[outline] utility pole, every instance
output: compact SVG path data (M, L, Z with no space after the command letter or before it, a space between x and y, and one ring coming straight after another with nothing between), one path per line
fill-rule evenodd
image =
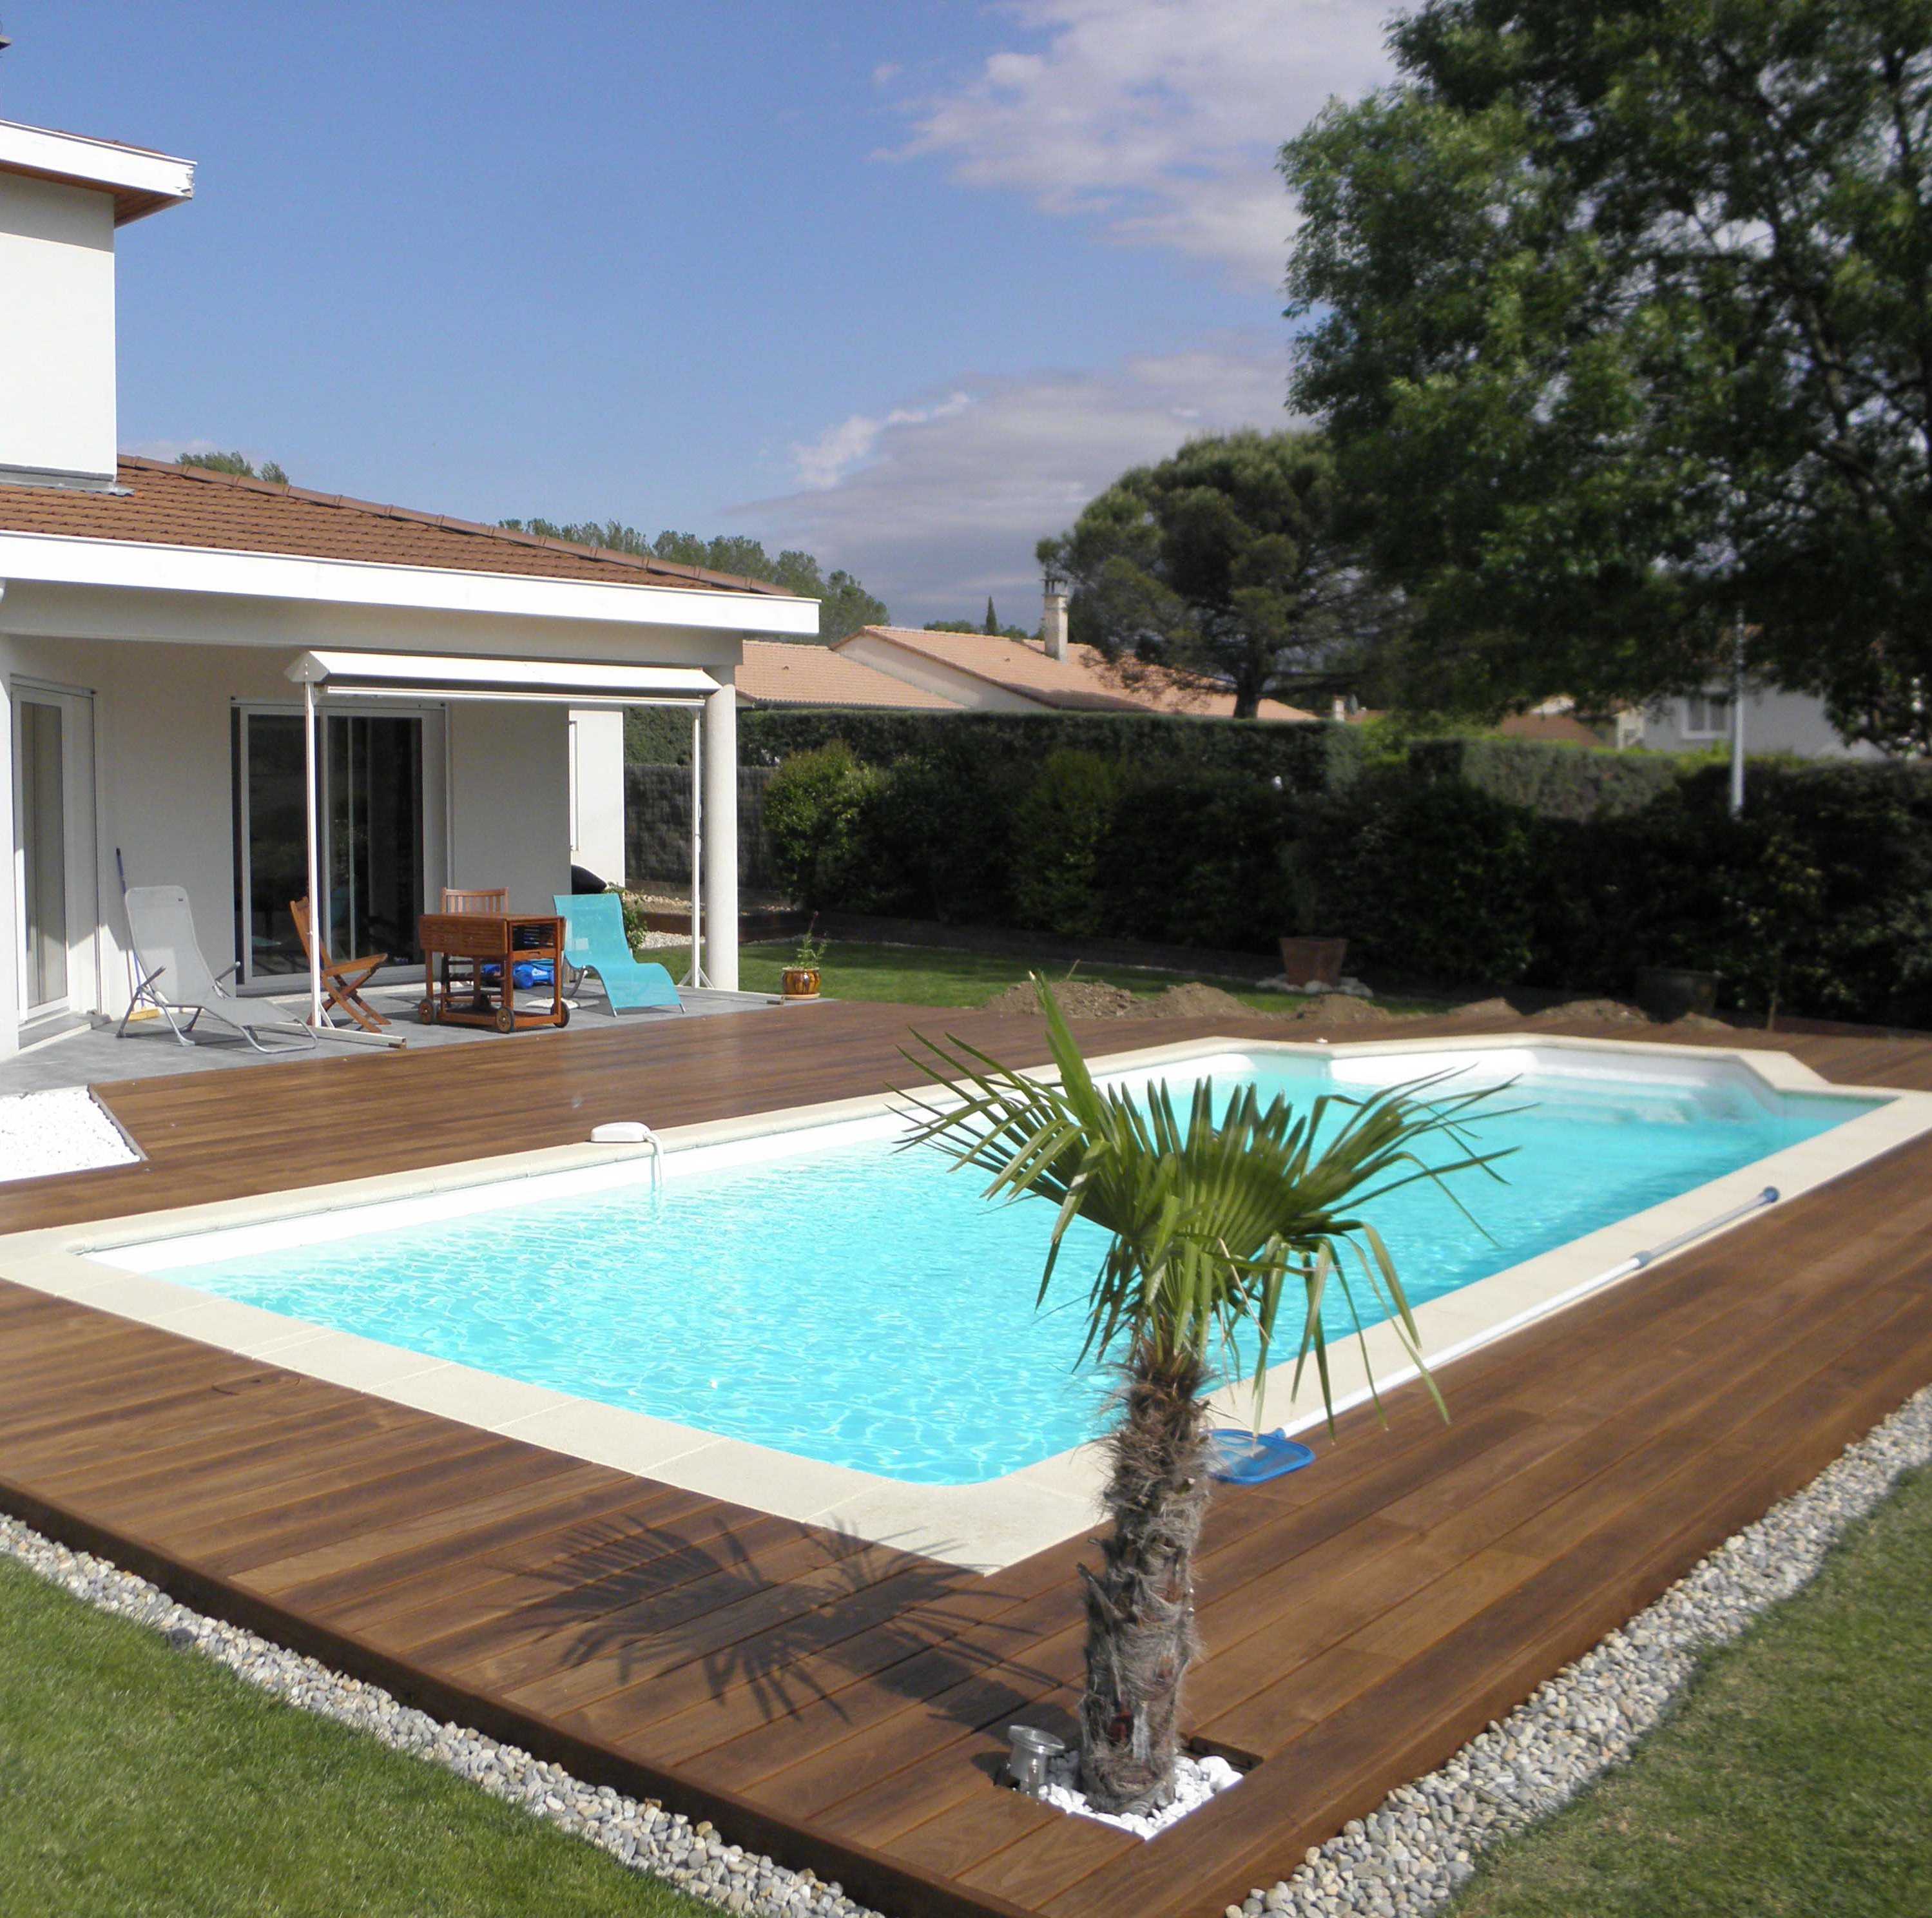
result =
M1745 794L1744 682L1745 623L1741 612L1735 626L1731 694L1731 750L1729 811L1733 819L1742 816Z

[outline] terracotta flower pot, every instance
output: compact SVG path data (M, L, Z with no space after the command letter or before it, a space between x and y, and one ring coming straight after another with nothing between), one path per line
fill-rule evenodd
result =
M820 974L817 968L788 967L783 969L782 980L782 995L786 999L806 1000L816 998L820 991Z
M1348 941L1342 938L1300 937L1283 937L1280 941L1284 977L1289 986L1321 985L1333 989L1340 985Z

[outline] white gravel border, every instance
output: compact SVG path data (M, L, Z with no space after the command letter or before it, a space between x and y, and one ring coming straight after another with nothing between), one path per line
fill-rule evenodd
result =
M64 1088L0 1097L0 1184L136 1162L139 1157L119 1128L86 1088Z
M1394 1791L1379 1808L1309 1853L1293 1877L1226 1907L1226 1918L1332 1918L1345 1913L1382 1918L1428 1918L1472 1872L1474 1854L1535 1822L1630 1754L1693 1676L1703 1652L1736 1637L1760 1614L1808 1584L1849 1524L1874 1509L1902 1473L1932 1460L1932 1386L1926 1387L1814 1479L1719 1547L1651 1606L1544 1685L1504 1721L1493 1723L1438 1770ZM89 1553L74 1551L0 1513L0 1551L82 1601L163 1633L177 1649L196 1650L280 1700L369 1733L390 1748L443 1766L484 1789L700 1898L755 1918L878 1918L830 1883L730 1844L711 1826L584 1781L517 1748L400 1704L390 1693L174 1601L154 1585Z

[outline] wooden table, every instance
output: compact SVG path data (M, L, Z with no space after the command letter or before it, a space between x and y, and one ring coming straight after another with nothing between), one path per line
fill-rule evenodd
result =
M424 953L424 995L418 1008L422 1022L490 1025L506 1034L521 1029L568 1025L568 1010L562 998L563 920L556 914L425 914L419 920L418 942ZM514 967L521 962L548 960L552 967L552 1001L548 1010L518 1010L515 1004ZM466 1002L454 995L449 974L450 962L460 959L475 963L474 990ZM491 963L499 968L496 1003L490 1001L483 968Z

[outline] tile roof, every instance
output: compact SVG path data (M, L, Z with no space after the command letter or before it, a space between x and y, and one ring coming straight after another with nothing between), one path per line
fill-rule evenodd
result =
M123 454L117 492L0 485L0 530L383 564L669 587L784 595L782 589L756 581L655 559L578 545L388 505L208 472Z
M1163 668L1130 663L1117 666L1092 647L1072 644L1064 659L1054 660L1039 643L972 633L944 632L878 626L862 629L862 635L890 643L1054 709L1151 712L1203 716L1231 716L1234 703L1232 692ZM1275 700L1264 700L1258 716L1271 721L1309 720L1316 716Z
M746 640L735 684L740 698L755 704L785 704L885 708L950 713L962 710L957 702L901 680L822 644Z

